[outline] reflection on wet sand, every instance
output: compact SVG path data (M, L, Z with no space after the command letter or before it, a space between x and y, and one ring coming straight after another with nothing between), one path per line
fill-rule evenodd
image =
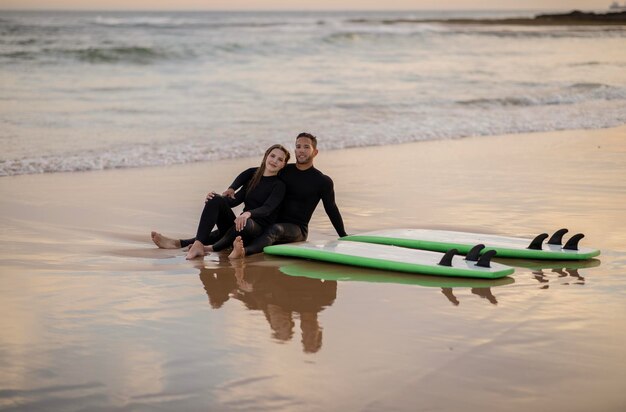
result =
M444 297L455 306L460 306L461 302L456 291L469 289L472 294L492 305L499 304L493 288L515 283L512 277L492 280L443 277L390 272L307 261L274 261L269 265L264 265L257 260L249 261L231 261L220 255L214 265L200 267L200 277L212 308L219 309L231 298L243 302L248 310L263 312L271 330L271 337L280 344L294 339L296 321L300 321L301 339L304 353L316 353L322 348L323 329L318 318L320 312L334 303L337 297L338 281L405 284L439 289ZM600 266L600 261L595 259L583 262L561 262L514 260L509 259L502 263L528 269L532 275L541 285L541 289L547 289L549 281L554 281L554 274L565 285L573 284L585 285L585 278L579 273L579 269Z
M292 276L303 276L313 278L331 280L352 281L382 283L393 283L415 285L426 287L436 287L441 288L441 292L453 305L458 306L460 302L453 292L454 288L470 288L472 293L495 305L498 303L490 288L514 283L514 279L510 277L498 279L484 279L441 277L437 276L406 274L361 268L340 266L325 263L321 264L304 261L281 266L281 271Z
M490 303L494 305L498 303L496 298L493 294L490 288L471 288L471 293L476 295L486 300ZM453 294L453 288L442 287L441 290L444 296L452 303L457 307L460 303L457 297Z
M547 273L542 270L537 270L532 272L534 277L540 284L544 284L540 289L548 289L549 287L548 283L550 282L550 274L555 273L558 275L557 278L564 278L569 276L575 278L575 281L571 283L570 282L560 283L563 285L571 285L569 284L584 285L585 283L585 278L579 274L578 269L561 268L563 269L551 269L551 271Z
M208 296L211 306L216 309L222 307L225 302L231 298L237 299L244 303L247 309L262 311L272 331L272 337L279 342L288 342L294 337L295 320L299 319L302 338L303 352L308 353L316 353L322 348L322 328L318 319L318 313L334 303L337 293L337 281L288 276L280 272L277 267L265 267L253 266L246 268L245 262L239 261L230 265L217 268L201 268L200 277Z
M514 266L530 269L533 277L540 285L540 289L548 289L551 281L559 280L561 285L585 285L585 277L580 274L579 269L594 268L600 266L601 261L597 259L592 259L584 261L539 261L506 259L503 263Z

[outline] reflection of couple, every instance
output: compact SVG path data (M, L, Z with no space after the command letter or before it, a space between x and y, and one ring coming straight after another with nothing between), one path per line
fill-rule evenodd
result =
M173 239L152 231L152 239L158 247L170 249L191 246L187 255L187 259L204 256L206 252L223 250L232 244L233 248L229 258L238 258L261 252L265 246L277 243L287 243L307 240L308 224L320 199L339 237L346 236L342 218L335 201L333 181L314 167L313 162L317 152L317 138L309 133L301 133L297 136L295 150L296 164L287 164L290 154L282 145L271 146L266 152L260 167L248 169L241 173L221 196L214 193L208 194L195 239ZM243 213L236 218L231 208L244 203ZM217 230L210 231L217 225Z
M272 337L280 341L286 342L293 338L295 324L294 317L300 319L300 326L302 337L303 350L308 353L314 353L319 351L322 345L322 329L318 320L318 313L333 303L336 298L337 282L301 277L294 277L283 274L275 268L269 268L265 270L257 270L248 274L244 274L244 262L235 262L234 274L232 267L215 269L211 268L202 268L200 277L209 298L210 303L213 308L220 308L231 296L243 302L249 310L262 310L272 330Z

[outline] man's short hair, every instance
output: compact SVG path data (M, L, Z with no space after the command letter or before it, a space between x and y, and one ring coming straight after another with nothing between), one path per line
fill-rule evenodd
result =
M296 139L297 140L300 138L307 138L311 140L313 148L316 149L317 145L317 137L311 134L306 132L303 132L299 134Z

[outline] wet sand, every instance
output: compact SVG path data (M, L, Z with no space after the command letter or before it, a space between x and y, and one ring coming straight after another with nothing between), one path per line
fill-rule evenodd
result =
M349 233L393 227L436 228L529 237L563 227L587 234L581 244L602 249L600 258L582 263L503 261L516 267L515 275L496 281L461 280L397 274L259 255L233 265L223 254L213 254L200 261L185 261L183 251L156 249L148 237L153 228L173 237L193 234L206 191L223 189L239 171L257 162L257 158L158 168L0 178L0 292L0 410L306 410L397 410L622 411L626 405L626 328L626 126L615 129L472 138L324 152L317 159L317 167L333 177L339 205ZM311 240L332 239L336 236L320 205L311 223Z

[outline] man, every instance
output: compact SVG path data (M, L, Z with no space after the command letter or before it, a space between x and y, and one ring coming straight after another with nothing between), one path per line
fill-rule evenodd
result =
M259 237L255 239L245 247L242 240L239 236L233 244L233 250L229 257L238 258L261 252L265 246L277 243L288 243L306 240L308 235L308 224L317 205L321 199L326 212L340 238L346 235L342 218L335 201L333 180L314 167L314 159L318 154L316 137L308 133L300 133L296 139L295 153L296 163L285 166L280 175L280 179L285 183L286 189L285 196L276 223L271 226ZM247 180L255 169L248 169L237 177L227 192L231 194Z
M337 233L341 237L346 236L343 221L335 201L333 180L314 167L314 159L318 154L316 137L308 133L301 133L297 136L295 150L296 164L287 164L279 176L286 186L285 196L276 223L271 226L259 237L245 247L240 236L235 240L230 258L241 258L247 255L263 252L263 247L277 243L288 243L306 240L308 235L308 224L320 200L322 200L326 212ZM152 238L155 244L161 248L181 248L193 243L194 239L178 240L168 238L156 232L152 232ZM257 168L250 168L239 175L228 189L224 192L222 196L234 196L235 190L242 187L252 176ZM215 239L220 238L217 230L214 234ZM209 193L208 199L215 194Z

